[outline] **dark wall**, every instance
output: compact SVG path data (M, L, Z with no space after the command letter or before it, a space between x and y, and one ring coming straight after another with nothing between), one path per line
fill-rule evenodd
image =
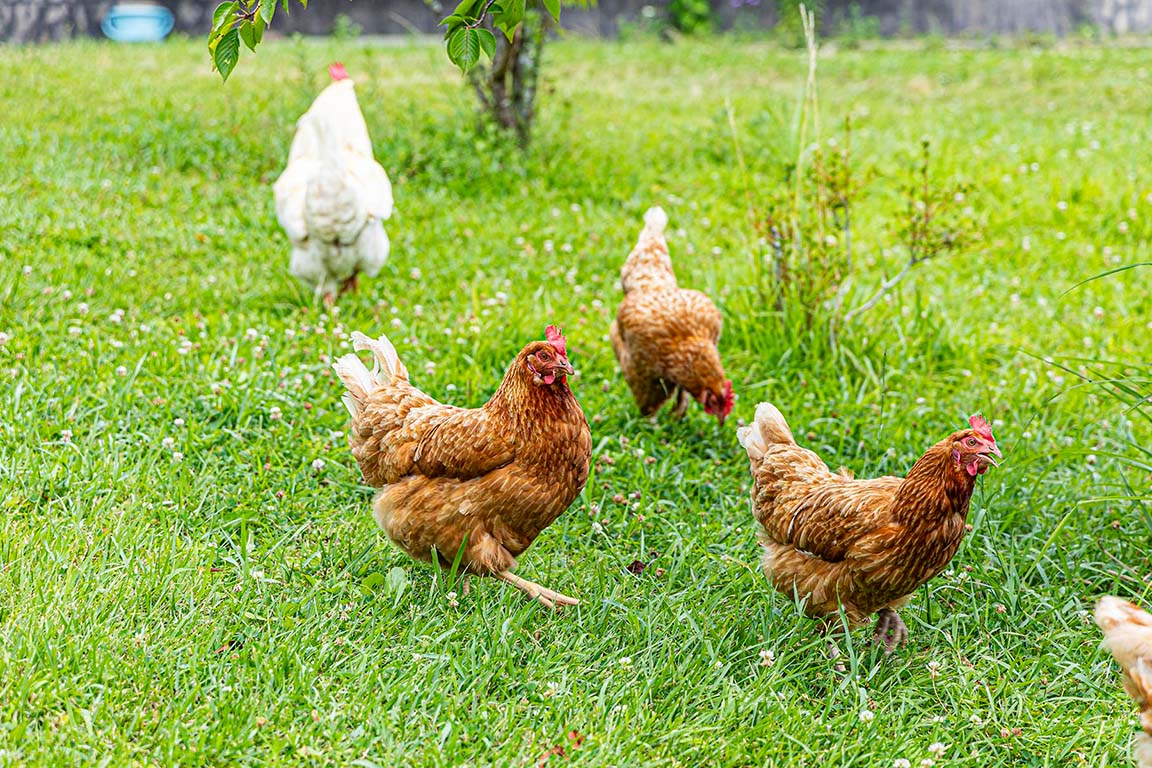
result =
M843 29L853 13L870 19L883 35L936 33L947 35L974 34L1012 34L1032 31L1064 35L1089 24L1114 33L1146 33L1152 30L1152 0L822 0L815 0L823 8L822 25L826 33ZM361 26L365 34L435 33L437 14L420 0L311 0L307 10L297 8L289 15L278 13L272 29L281 33L324 34L330 30L334 19L342 13ZM113 0L0 0L0 41L38 42L80 35L100 36L99 21ZM643 7L651 5L661 14L668 0L599 0L595 8L587 10L564 9L563 26L573 32L609 36L617 33L620 23L640 18ZM769 28L777 22L776 0L711 0L721 27ZM217 0L165 0L176 16L176 29L194 35L206 35Z

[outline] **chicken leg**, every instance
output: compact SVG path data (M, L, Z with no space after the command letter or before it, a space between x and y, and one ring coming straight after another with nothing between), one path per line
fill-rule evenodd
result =
M885 645L885 655L891 654L897 647L906 643L908 635L907 627L894 610L888 608L884 608L877 612L877 618L874 636L874 643Z
M580 604L579 600L569 597L517 576L509 571L494 573L495 577L515 587L547 607L554 610L570 605L575 606Z
M684 416L693 399L691 394L683 388L677 387L675 392L676 404L671 413L673 418L679 420Z

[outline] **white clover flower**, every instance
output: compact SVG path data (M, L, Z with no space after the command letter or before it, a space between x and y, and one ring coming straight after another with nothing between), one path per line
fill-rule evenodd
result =
M183 457L183 453L176 451L178 452L173 452L172 457L173 461L178 463L182 461Z
M67 443L71 443L71 441L73 434L70 429L63 429L60 434L63 442Z
M622 657L618 660L618 664L622 667L629 667L632 665L632 661L631 657L624 656L626 657Z
M775 655L773 651L769 649L761 649L759 652L760 662L760 666L773 666L775 662Z
M931 661L926 665L929 675L931 679L936 679L939 675L939 663L935 661Z
M175 445L175 439L169 436L170 437L165 437L162 441L162 447L167 450L173 449Z
M79 336L83 331L83 329L77 326L69 327L68 332L71 336Z
M921 768L932 768L935 764L935 760L931 758L923 758L920 763Z
M862 709L859 714L859 720L864 724L870 723L874 720L875 714L871 710L867 709Z
M11 340L12 336L8 333L4 332L0 332L0 346L4 346Z
M393 317L391 321L391 326L398 329L403 327L403 321L398 317Z
M904 758L896 758L893 763L893 768L911 768L911 764L909 760Z
M940 742L934 742L928 747L928 751L932 754L938 757L942 756L947 749L947 745Z
M272 406L269 411L269 418L274 421L280 420L282 418L282 414L281 409L277 406Z
M128 370L125 366L121 365L116 368L115 371L116 375L122 377L128 375Z
M178 428L183 427L185 423L184 419L178 417L173 421L173 425Z
M978 714L973 714L970 718L971 724L978 727L984 723Z
M422 271L417 267L413 267L410 271L409 275L411 280L420 280L422 277Z
M591 526L593 532L597 534L603 534L604 530L603 526L598 522L594 521Z
M321 458L316 458L311 464L312 469L316 472L319 472L323 470L326 464L326 462Z

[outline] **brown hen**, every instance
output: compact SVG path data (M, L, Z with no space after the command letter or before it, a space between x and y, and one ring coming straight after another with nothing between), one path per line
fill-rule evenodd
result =
M722 315L706 295L698 291L679 288L672 267L664 234L668 217L660 207L654 207L645 214L645 227L621 271L621 283L625 295L610 329L611 342L621 369L642 415L655 413L671 397L675 398L674 417L682 418L692 398L700 402L706 413L716 416L721 424L733 408L732 382L726 378L717 347L722 327Z
M1095 619L1104 634L1104 645L1109 649L1121 668L1124 689L1138 705L1141 711L1141 732L1137 734L1132 746L1133 756L1139 768L1152 768L1152 615L1133 604L1117 597L1105 596L1098 603L1095 610Z
M466 573L495 576L549 607L578 604L577 600L511 574L517 558L579 495L589 475L591 439L588 423L566 380L574 372L567 356L564 338L554 326L547 327L546 340L527 344L510 366L497 390L485 405L473 410L442 404L414 387L392 344L383 336L376 341L354 332L354 349L372 351L377 367L371 373L354 353L344 356L333 365L348 391L343 399L351 415L350 445L366 482L380 490L374 502L375 518L392 541L413 558L448 566L463 546L462 565Z
M895 610L907 602L915 590L945 568L955 554L966 531L966 518L975 481L1001 455L987 422L980 415L970 418L971 429L959 431L933 446L913 466L907 476L857 480L845 472L833 473L814 452L798 446L782 414L770 403L759 404L754 424L738 430L738 438L749 455L754 482L753 511L762 530L763 568L777 590L802 600L807 615L828 619L842 607L851 626L860 625L877 613L876 642L883 642L888 653L907 639L907 629Z

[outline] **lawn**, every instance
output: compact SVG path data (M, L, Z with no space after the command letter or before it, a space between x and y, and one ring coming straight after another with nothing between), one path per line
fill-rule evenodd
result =
M901 263L889 229L904 210L900 187L927 137L934 178L963 182L981 236L966 253L927 263L832 344L779 315L755 287L763 249L747 215L784 189L805 65L803 54L757 42L722 39L674 44L566 41L551 47L537 140L526 155L475 129L470 97L438 46L345 41L267 43L222 86L199 40L129 48L87 43L0 50L0 189L0 765L533 765L560 744L547 766L918 766L942 742L938 766L1124 766L1136 716L1088 613L1101 593L1148 597L1150 516L1139 501L1152 477L1130 461L1150 440L1149 422L1076 374L1152 360L1149 270L1129 270L1066 292L1085 277L1152 257L1148 50L1115 48L963 49L927 44L824 52L819 77L821 137L832 138L851 115L853 156L870 178L855 209L859 299ZM592 423L595 468L583 494L520 560L520 573L584 601L556 616L492 580L453 602L446 577L407 559L379 532L343 434L347 418L329 364L354 330L391 335L419 387L454 404L481 405L517 351L551 322L564 325L578 375L572 385ZM992 418L1007 461L977 485L967 537L950 570L925 586L904 613L911 643L887 659L858 631L847 644L848 675L836 674L811 623L759 573L746 458L733 431L762 398L776 402L806 444L861 476L905 472L922 452L980 410ZM378 155L394 181L393 253L382 273L325 315L287 274L288 245L274 218L270 184L284 164L295 118L311 103L335 57L353 74ZM680 283L712 293L726 317L722 351L740 400L724 428L694 407L682 423L638 417L606 339L621 266L649 204L668 210Z

